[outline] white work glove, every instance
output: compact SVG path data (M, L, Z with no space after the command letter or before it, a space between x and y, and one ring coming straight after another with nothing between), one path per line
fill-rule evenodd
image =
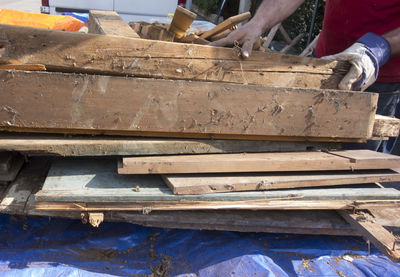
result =
M367 33L347 49L340 53L333 55L322 57L323 59L343 61L347 61L352 65L349 71L341 81L339 84L339 89L346 90L359 90L363 91L375 82L378 76L379 70L380 67L387 62L390 57L391 51L390 44L382 37L373 33Z

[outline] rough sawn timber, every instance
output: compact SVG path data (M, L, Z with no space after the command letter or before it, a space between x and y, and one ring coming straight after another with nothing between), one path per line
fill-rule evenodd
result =
M85 211L89 212L106 211L140 211L146 213L154 211L202 210L308 210L343 210L364 209L388 207L399 207L400 200L369 200L365 201L341 200L290 200L254 201L192 201L134 202L106 202L102 201L96 202L48 202L36 200L35 208L38 210L55 211Z
M212 81L273 86L336 89L338 84L349 68L348 64L318 59L284 55L277 53L254 52L248 60L242 60L237 51L229 48L222 48L192 44L186 44L112 36L66 32L6 25L0 25L1 45L5 46L0 61L17 60L23 63L44 64L49 71L56 71L86 73L96 73L106 75L117 75L155 78Z
M320 152L266 153L215 154L203 155L181 155L171 156L125 157L119 167L118 172L121 174L175 174L198 173L255 172L306 171L339 170L391 169L399 167L400 163L400 156L381 153L369 150L347 150L345 151L333 151L328 153Z
M280 189L331 186L368 183L400 181L400 173L389 170L373 171L369 170L367 171L337 171L329 172L325 171L319 172L276 173L246 174L202 174L180 175L164 175L163 178L174 194L200 194L222 192Z
M90 10L89 14L89 18L88 27L89 33L97 34L110 35L114 35L135 38L140 38L138 34L119 16L117 12L113 11Z
M74 156L120 156L133 155L137 156L146 155L200 154L211 153L235 153L244 152L248 153L257 152L295 152L313 150L331 150L340 149L340 143L299 142L259 141L232 140L168 139L133 138L102 136L78 136L66 137L62 135L52 135L9 133L4 132L0 134L0 150L13 151L21 152L30 156L41 155Z
M373 93L291 88L282 88L220 83L129 78L106 76L43 72L1 71L0 76L2 83L0 90L0 129L9 131L101 134L106 133L128 135L174 137L282 140L308 140L337 141L349 139L359 141L371 137L378 95Z
M376 137L396 137L399 135L400 125L400 119L397 118L380 115L376 114L378 115L375 115L375 121L373 129L373 136Z

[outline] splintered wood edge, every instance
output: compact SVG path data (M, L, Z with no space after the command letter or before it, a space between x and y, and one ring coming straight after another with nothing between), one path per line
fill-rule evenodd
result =
M369 214L361 213L358 214L347 211L340 210L338 212L353 228L357 230L362 234L365 239L371 241L374 245L394 262L400 262L400 253L399 240L382 226L374 221L371 215L371 219L367 218Z

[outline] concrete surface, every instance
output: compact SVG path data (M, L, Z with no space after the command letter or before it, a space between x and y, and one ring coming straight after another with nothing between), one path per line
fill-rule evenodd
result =
M39 13L40 12L41 0L0 0L0 8L11 9L24 11L31 12L35 12Z

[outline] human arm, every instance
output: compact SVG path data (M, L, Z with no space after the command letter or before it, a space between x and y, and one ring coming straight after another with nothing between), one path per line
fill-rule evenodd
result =
M259 7L254 17L245 25L231 33L227 37L211 43L209 44L213 46L233 46L235 41L242 46L242 55L245 59L250 56L254 44L264 32L285 19L295 11L305 0L263 0L262 4Z
M391 56L395 56L400 55L400 27L382 35L383 39L384 38L389 42L391 49Z

